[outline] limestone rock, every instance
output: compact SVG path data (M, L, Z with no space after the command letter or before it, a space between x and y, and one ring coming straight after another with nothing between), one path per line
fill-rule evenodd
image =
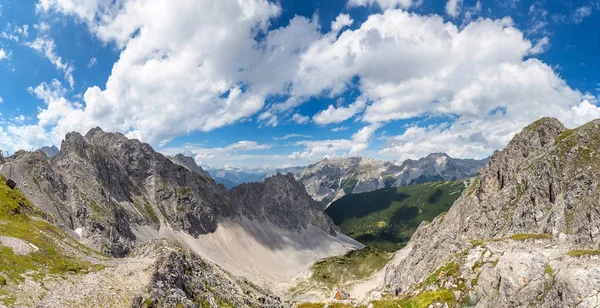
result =
M460 300L481 307L519 307L533 305L543 307L565 307L569 306L590 307L597 305L598 283L598 258L574 258L564 254L575 249L598 250L600 222L600 191L598 187L600 176L600 121L593 121L573 130L567 130L557 119L544 118L530 125L514 137L505 149L494 153L489 163L446 214L420 226L405 250L397 255L406 256L387 268L384 288L405 294L423 291L425 281L437 280L435 271L449 266L455 269L454 275L460 289L464 287L468 290ZM586 279L572 279L567 273L575 274ZM433 289L448 287L435 283ZM477 261L470 260L467 256L474 256Z

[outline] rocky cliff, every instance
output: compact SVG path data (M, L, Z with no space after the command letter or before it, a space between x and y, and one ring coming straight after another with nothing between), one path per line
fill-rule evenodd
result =
M383 289L404 296L439 296L443 302L481 307L523 307L528 306L551 307L596 307L600 301L600 264L598 247L600 240L600 191L597 186L600 176L600 121L594 121L572 130L566 128L555 119L545 118L530 125L514 137L504 150L495 152L489 163L479 174L476 181L466 189L447 214L442 215L429 224L424 223L413 236L407 247L399 252L393 266L388 267Z
M401 163L381 161L370 158L360 157L353 157L337 159L326 159L297 172L296 176L305 187L309 194L316 200L328 205L347 194L368 192L383 188L398 187L427 182L449 180L458 180L474 176L486 164L488 160L459 159L453 158L443 153L434 153L418 160L407 160Z
M112 256L124 256L131 250L136 239L132 231L136 226L147 225L157 229L164 225L180 230L195 236L216 231L217 218L232 213L232 203L224 188L208 177L189 171L185 167L176 165L162 155L156 152L147 144L128 139L121 134L107 133L96 127L84 136L77 133L68 134L62 144L60 152L51 159L40 151L31 153L21 151L10 157L10 163L14 166L13 175L29 198L53 216L55 223L64 228L76 232L83 242Z
M271 177L267 178L261 183L256 182L242 184L232 189L231 194L235 202L245 205L237 207L242 211L240 214L249 218L261 220L267 220L275 224L285 230L296 230L305 229L310 224L334 236L339 229L328 216L324 214L322 205L312 199L301 184L297 182L292 174L283 175L279 173Z

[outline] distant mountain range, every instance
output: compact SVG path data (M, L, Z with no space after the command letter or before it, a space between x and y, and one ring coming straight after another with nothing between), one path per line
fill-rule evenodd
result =
M250 182L261 182L266 178L279 173L283 174L292 173L298 181L304 185L308 193L316 200L327 205L347 194L368 192L384 188L399 187L428 182L460 180L476 175L481 168L486 165L489 159L478 160L453 158L444 153L432 153L425 157L417 160L410 159L402 162L381 161L360 156L344 158L326 159L305 167L294 167L278 169L270 172L260 171L249 171L238 168L207 168L206 171L217 183L222 184L229 190L238 185ZM179 161L186 160L182 164L203 170L195 164L191 165L193 158L178 154Z
M267 178L277 174L278 173L284 174L291 173L295 175L306 167L291 167L289 168L282 168L274 170L270 172L260 171L249 171L238 168L207 168L206 170L217 183L222 184L229 190L238 185L251 182L260 182Z
M476 175L479 170L486 165L489 159L478 160L470 159L455 159L444 153L434 153L418 160L409 159L401 163L383 161L362 157L354 157L335 159L325 159L300 171L296 176L301 183L305 186L307 191L314 199L327 205L347 194L368 192L384 188L399 187L434 181L459 180Z

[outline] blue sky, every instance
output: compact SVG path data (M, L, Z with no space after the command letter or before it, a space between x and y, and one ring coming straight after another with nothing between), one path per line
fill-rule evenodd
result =
M542 116L556 116L568 126L576 126L600 116L597 99L600 89L599 64L600 44L600 0L565 1L380 0L282 1L253 0L239 1L159 1L3 0L0 4L0 148L11 152L53 144L59 145L66 131L84 132L96 126L148 142L167 155L182 152L193 155L201 166L229 166L265 169L308 164L327 157L362 155L389 160L403 160L441 151L457 157L481 158L504 146L522 127Z

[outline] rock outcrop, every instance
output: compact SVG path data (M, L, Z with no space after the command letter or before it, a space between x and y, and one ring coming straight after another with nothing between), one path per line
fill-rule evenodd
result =
M147 287L147 293L138 295L133 301L133 307L241 307L253 307L276 308L289 306L289 304L284 305L279 297L273 295L268 291L253 284L247 280L235 277L217 266L164 240L158 240L137 248L131 256L157 258L152 267L152 274Z
M551 307L596 307L600 301L600 260L596 256L600 238L600 163L600 121L594 121L573 130L566 129L557 119L544 118L530 125L514 137L504 150L495 152L489 163L479 174L476 181L465 190L446 215L442 215L429 224L423 223L404 250L398 253L396 264L387 269L384 289L402 295L413 295L426 291L452 292L459 303L482 307L523 307L528 306Z

